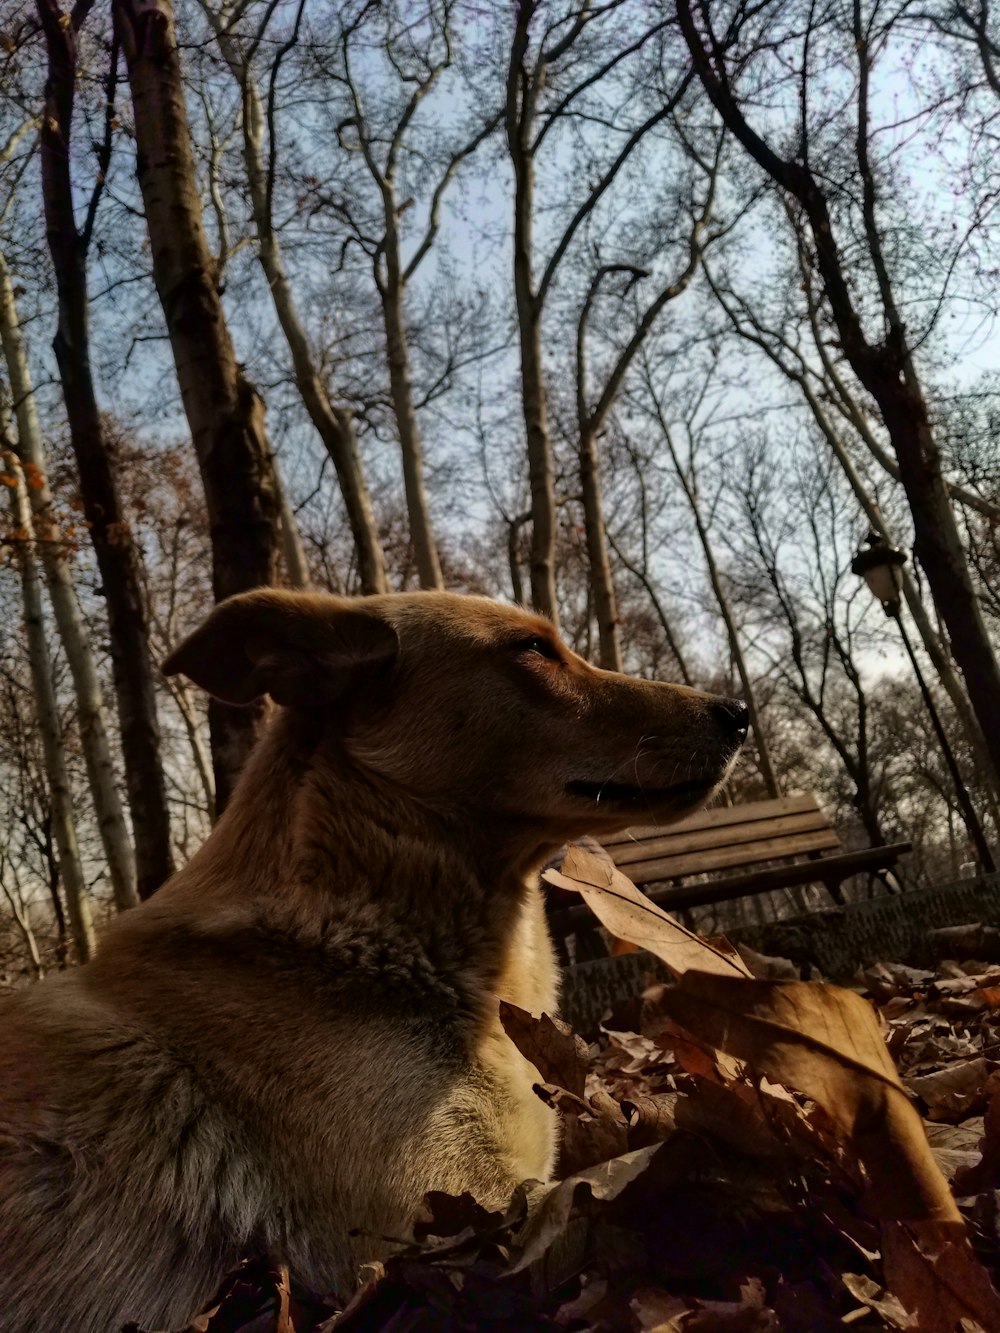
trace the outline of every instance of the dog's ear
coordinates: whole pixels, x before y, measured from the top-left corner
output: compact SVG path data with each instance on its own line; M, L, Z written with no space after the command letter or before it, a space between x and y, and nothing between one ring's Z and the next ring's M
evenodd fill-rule
M341 697L353 682L394 660L400 647L395 629L372 610L342 598L262 589L232 597L217 605L203 625L167 657L162 668L166 676L181 673L224 702L245 705L267 692L278 704L308 706L332 702Z

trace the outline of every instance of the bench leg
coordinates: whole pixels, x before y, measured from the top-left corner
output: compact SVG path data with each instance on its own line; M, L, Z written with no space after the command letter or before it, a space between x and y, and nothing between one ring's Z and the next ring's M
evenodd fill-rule
M838 878L826 878L823 882L835 905L840 906L845 906L846 902L842 887L842 881Z

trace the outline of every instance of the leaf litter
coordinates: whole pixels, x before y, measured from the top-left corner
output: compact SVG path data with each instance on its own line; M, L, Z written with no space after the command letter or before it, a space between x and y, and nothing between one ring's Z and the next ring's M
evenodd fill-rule
M1000 1082L1000 937L978 924L935 931L932 945L947 956L932 970L885 961L860 972L850 988L795 980L789 964L695 936L647 898L590 843L572 847L545 879L581 895L610 935L653 952L676 979L651 988L586 1039L555 1017L499 1006L506 1033L540 1072L536 1092L562 1119L562 1146L554 1183L524 1182L504 1213L488 1213L469 1196L427 1195L412 1242L365 1270L363 1286L343 1304L335 1294L298 1292L284 1269L245 1266L188 1333L429 1333L447 1330L589 1333L825 1333L832 1330L1000 1333Z

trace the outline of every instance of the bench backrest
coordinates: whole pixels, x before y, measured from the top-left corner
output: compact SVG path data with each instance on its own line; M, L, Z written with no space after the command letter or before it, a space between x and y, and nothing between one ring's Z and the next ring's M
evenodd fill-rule
M615 862L635 883L644 884L750 865L840 848L839 838L812 794L709 809L674 825L663 827L635 827L601 841Z

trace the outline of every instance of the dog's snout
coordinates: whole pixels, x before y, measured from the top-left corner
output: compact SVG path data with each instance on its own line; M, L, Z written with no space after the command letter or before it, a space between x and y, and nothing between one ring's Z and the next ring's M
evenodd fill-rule
M741 744L746 737L749 724L749 712L746 704L739 700L731 698L721 698L713 701L713 715L728 736Z

